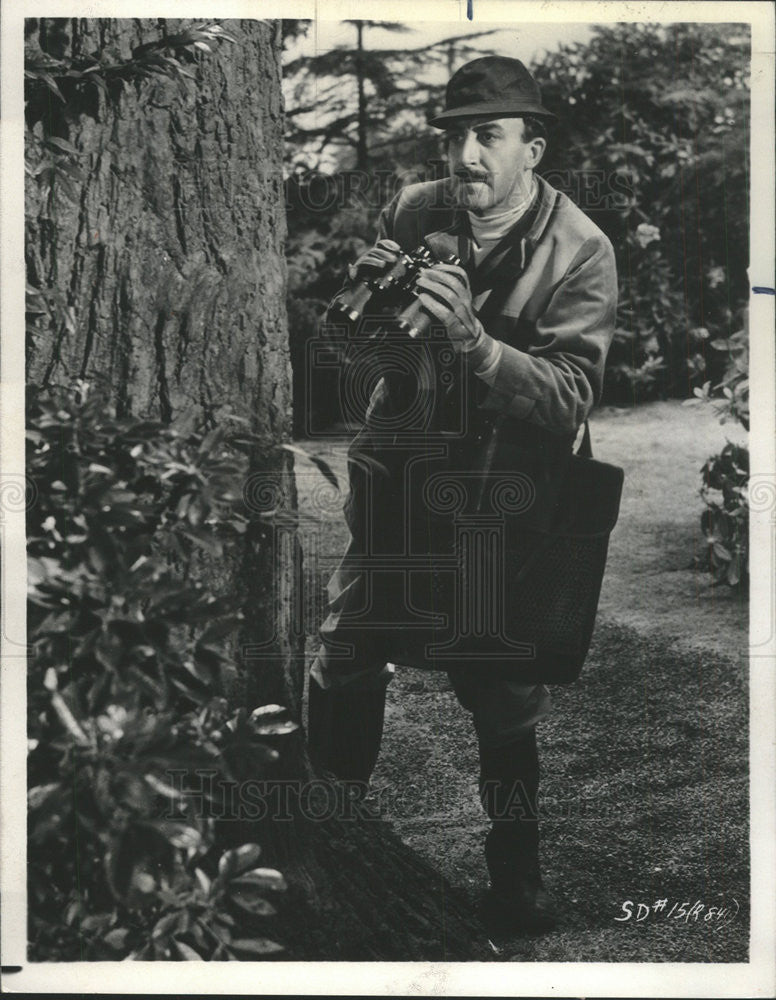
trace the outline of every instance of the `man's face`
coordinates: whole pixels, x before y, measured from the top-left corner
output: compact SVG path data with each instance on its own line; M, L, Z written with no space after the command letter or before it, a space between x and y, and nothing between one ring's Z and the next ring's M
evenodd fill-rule
M524 138L524 121L520 118L470 118L457 121L444 131L451 173L455 179L458 203L466 209L477 212L499 208L506 208L523 200L528 190L532 170L539 162L545 145L543 139L534 139L526 142Z

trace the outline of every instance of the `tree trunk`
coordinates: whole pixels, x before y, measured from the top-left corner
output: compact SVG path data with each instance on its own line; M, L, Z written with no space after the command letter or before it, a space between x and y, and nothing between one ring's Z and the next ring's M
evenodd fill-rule
M291 382L285 308L284 219L279 25L242 20L222 25L237 43L221 42L219 53L197 51L194 61L195 82L143 77L107 94L80 83L63 90L64 102L30 93L27 110L27 158L33 167L26 188L28 284L53 294L49 318L28 344L28 379L38 385L103 382L119 413L140 414L167 422L215 425L230 412L246 419L259 439L247 488L254 509L294 510L296 499L291 456L281 448L291 435ZM378 821L337 816L318 822L301 819L298 790L313 777L301 737L288 739L275 780L294 781L290 823L270 819L257 827L230 823L230 835L263 841L267 864L278 863L291 887L278 915L289 958L485 958L479 928L432 871ZM233 693L248 708L275 702L301 717L304 637L295 624L301 579L299 549L292 524L255 519L238 560L228 567L207 566L209 584L245 594L246 627L240 638L240 669ZM115 63L130 59L134 48L190 28L190 20L28 20L28 47L57 59L100 55ZM56 175L60 164L77 161L83 174L72 190Z
M358 110L357 155L356 165L358 170L363 171L368 170L367 117L363 56L364 51L363 42L363 26L361 22L356 22L357 36L356 71L357 78Z
M239 41L217 57L203 51L197 55L196 81L179 85L160 76L131 83L117 101L98 99L90 88L79 103L60 104L50 95L39 121L34 107L27 119L35 135L70 135L86 178L74 204L54 188L56 222L44 214L30 225L28 263L30 276L36 284L59 287L78 320L74 331L60 325L28 352L29 376L36 383L95 377L107 379L119 408L168 420L197 414L214 423L227 406L249 413L270 444L289 433L288 354L284 303L282 147L282 110L278 79L276 28L254 22L227 25ZM184 29L190 21L73 20L41 23L41 42L59 38L52 55L62 51L75 58L99 52L116 60L129 58L133 47ZM40 200L40 185L28 180L28 207Z

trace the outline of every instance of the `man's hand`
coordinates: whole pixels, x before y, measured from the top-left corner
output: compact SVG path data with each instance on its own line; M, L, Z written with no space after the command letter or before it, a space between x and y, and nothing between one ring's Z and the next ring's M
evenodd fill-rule
M415 287L422 305L433 316L444 324L448 336L456 350L467 351L475 345L481 336L483 329L473 310L471 291L467 274L461 267L440 263L422 271L417 280Z
M366 277L376 277L384 272L397 261L401 252L400 246L392 240L379 240L375 246L360 257L348 267L348 274L351 281L356 281Z

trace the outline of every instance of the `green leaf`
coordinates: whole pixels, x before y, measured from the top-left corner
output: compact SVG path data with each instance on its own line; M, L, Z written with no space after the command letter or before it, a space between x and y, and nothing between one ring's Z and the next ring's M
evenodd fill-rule
M154 774L149 773L144 775L144 779L151 787L154 791L163 796L175 800L184 799L186 796L181 790L174 788L161 780Z
M98 74L95 73L89 77L89 82L93 83L106 98L108 97L108 88L105 80Z
M102 939L107 946L114 950L120 950L124 948L130 931L126 928L116 928L105 935Z
M251 713L250 718L253 721L259 720L267 716L272 716L285 713L288 710L283 706L276 704L268 704L257 708Z
M77 149L69 142L61 137L50 136L44 141L44 145L51 147L63 152L76 156L81 155Z
M267 722L259 724L254 724L253 729L256 735L271 736L287 735L299 729L298 724L290 720L283 721Z
M111 921L112 917L110 913L99 913L84 917L80 924L81 930L102 932Z
M156 830L171 844L175 847L183 849L196 848L202 843L202 837L198 830L187 824L179 822L162 820L153 823L143 824Z
M277 911L268 901L258 896L248 895L244 896L235 894L233 889L231 897L233 903L242 910L253 915L263 917L271 917L276 915ZM230 886L234 885L233 881Z
M188 961L204 961L203 957L198 952L188 945L174 937L171 942L178 953L181 959Z
M183 929L183 924L185 917L183 910L177 910L161 917L154 926L152 933L153 938L158 939L172 934Z
M261 855L261 849L259 845L250 843L225 852L220 858L218 868L220 878L229 879L244 872L252 867Z
M235 953L249 957L262 957L272 954L276 954L284 950L283 946L265 938L258 938L254 939L238 939L231 942L230 947Z
M68 905L65 911L65 923L67 926L71 926L82 919L84 910L82 902L80 900L76 900Z
M63 104L66 103L64 98L54 78L49 74L43 73L40 77L53 93L61 100Z
M29 810L33 811L38 809L46 803L56 791L60 790L62 785L58 782L48 784L39 786L29 789L28 794L28 806Z
M63 726L72 739L79 745L83 747L89 747L91 742L81 727L65 701L59 693L55 691L51 695L51 703Z
M179 532L182 536L187 538L197 546L212 555L219 557L223 554L223 546L221 542L210 533L205 530L200 531L183 529ZM193 524L192 517L192 511L195 509L193 505L188 510L189 519Z
M41 560L33 557L29 557L27 562L28 574L28 584L34 586L46 580L48 576L45 563Z
M194 661L186 661L183 666L187 673L196 681L198 686L209 688L213 685L213 676L212 671L204 658L200 656L196 656Z
M200 868L196 868L194 874L200 889L206 896L209 895L212 883L208 875Z
M244 617L242 613L236 614L228 614L221 616L206 627L199 640L199 644L204 646L212 644L227 637L244 621Z
M256 868L234 879L232 884L242 886L251 886L263 890L282 891L286 890L287 885L283 876L279 871L269 868Z

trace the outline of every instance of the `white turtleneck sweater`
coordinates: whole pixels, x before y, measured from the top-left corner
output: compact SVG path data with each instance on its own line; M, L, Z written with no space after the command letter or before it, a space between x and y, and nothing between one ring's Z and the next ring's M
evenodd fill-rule
M533 180L531 188L522 201L499 212L479 216L471 212L467 213L475 243L472 249L474 265L478 266L487 255L512 228L525 213L532 201L537 183ZM489 384L493 384L503 353L503 343L491 337L481 328L480 336L463 351L467 354L476 351L471 360L477 364L475 374Z

